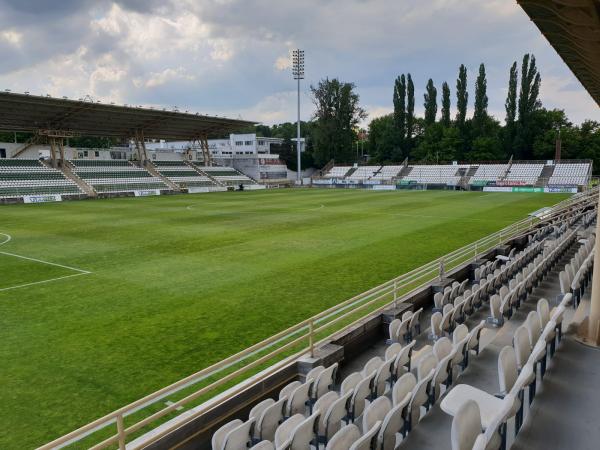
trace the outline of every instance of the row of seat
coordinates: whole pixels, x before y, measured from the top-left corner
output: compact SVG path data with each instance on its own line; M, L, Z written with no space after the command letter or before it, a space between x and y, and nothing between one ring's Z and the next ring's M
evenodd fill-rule
M539 368L539 380L543 378L546 368L547 355L553 356L557 341L561 340L563 315L567 306L572 300L572 293L562 296L560 304L550 312L549 301L543 298L539 299L535 310L529 312L523 324L515 330L513 337L513 345L503 347L498 356L498 372L500 392L494 396L490 394L484 395L476 389L464 385L460 385L460 399L463 403L454 417L452 425L451 440L453 450L493 450L506 447L507 421L515 417L515 434L519 432L523 422L525 399L525 389L529 389L529 405L535 396ZM534 285L541 281L563 254L574 242L576 231L562 226L556 240L545 247L543 255L534 259L536 265L530 272L529 277L535 277L532 281Z
M28 195L44 195L57 194L61 195L70 194L80 194L81 192L77 184L64 176L59 170L45 166L38 160L3 159L0 165L0 198L9 198L22 197Z
M582 245L569 263L566 264L564 270L559 273L559 280L562 294L565 295L569 293L573 294L573 307L575 308L579 305L583 291L591 279L594 259L594 254L595 236L591 235L587 240L583 240Z

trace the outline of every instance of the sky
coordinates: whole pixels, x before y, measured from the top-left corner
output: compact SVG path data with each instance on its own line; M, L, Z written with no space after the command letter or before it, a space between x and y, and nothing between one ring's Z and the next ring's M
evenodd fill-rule
M440 93L443 80L451 85L453 114L457 71L461 63L467 65L471 108L474 84L480 62L485 64L488 78L489 112L502 121L510 66L525 53L534 53L542 78L540 98L545 107L564 109L574 124L590 118L600 121L600 110L558 55L514 0L194 0L59 0L0 0L0 89L78 99L88 95L103 102L171 108L256 121L267 125L296 120L296 85L291 73L290 49L305 49L306 78L301 85L302 119L309 119L314 112L309 86L326 77L354 83L370 119L392 112L393 81L400 73L411 73L415 84L416 112L422 115L424 87L431 76Z

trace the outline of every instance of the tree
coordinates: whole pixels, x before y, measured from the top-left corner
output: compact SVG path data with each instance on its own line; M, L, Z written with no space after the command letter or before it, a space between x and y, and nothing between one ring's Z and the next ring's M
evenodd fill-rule
M456 123L459 128L463 128L466 118L467 106L468 102L467 81L467 73L466 68L462 63L459 69L459 74L456 85L457 105Z
M450 95L450 91L449 86L447 82L443 82L442 87L442 101L441 118L441 122L446 128L450 127L451 122L450 115L450 108L451 104Z
M410 72L407 75L407 104L406 127L406 134L409 147L410 149L411 141L413 136L414 130L414 124L415 120L414 113L415 100L414 93L414 86Z
M437 90L434 85L432 79L430 78L427 83L426 90L424 97L425 119L425 123L429 125L435 123L436 116L437 112Z
M515 123L517 111L517 89L518 75L517 62L515 61L511 67L509 74L508 92L505 104L505 109L506 113L505 120L506 125L503 131L504 149L507 154L511 154L513 151L513 144L515 137Z
M359 106L359 96L355 91L355 84L342 82L336 78L332 79L325 78L320 81L317 86L311 86L311 91L316 109L314 116L315 120L314 141L314 157L316 166L323 166L331 159L344 163L352 162L354 158L352 147L356 134L355 130L359 122L367 116L366 112Z
M368 142L369 154L378 162L383 163L393 161L400 159L396 153L396 134L395 119L393 113L373 119L369 125Z
M406 134L406 80L404 74L403 74L395 79L393 100L394 108L394 122L397 136L396 141L396 145L400 148L402 147Z
M514 145L515 152L520 159L530 159L532 156L533 142L535 138L530 125L532 115L541 105L538 99L541 78L535 63L535 56L527 54L523 57L521 73L521 87L518 100L518 123Z
M483 124L483 122L487 116L488 99L487 94L487 83L484 63L480 64L478 76L476 80L474 110L473 121L473 125L476 131L477 132Z

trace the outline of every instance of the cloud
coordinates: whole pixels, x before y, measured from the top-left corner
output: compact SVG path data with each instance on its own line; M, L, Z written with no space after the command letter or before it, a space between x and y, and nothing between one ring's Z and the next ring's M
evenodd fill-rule
M88 94L103 101L171 107L269 122L295 121L295 84L291 74L289 50L300 47L306 51L306 79L302 84L302 116L309 119L314 109L308 95L310 85L325 77L335 77L355 83L371 119L391 111L393 81L397 74L411 72L415 83L416 112L421 115L425 82L431 77L439 89L443 80L451 84L453 108L455 81L459 64L464 63L468 68L470 99L474 98L473 86L478 66L482 62L486 63L490 109L502 119L509 66L527 52L535 52L542 77L541 99L546 106L564 108L571 119L578 122L588 117L600 120L598 108L518 5L504 0L445 0L392 2L385 0L306 0L302 2L283 2L274 0L65 0L59 2L36 0L0 0L0 85L13 90L78 98Z

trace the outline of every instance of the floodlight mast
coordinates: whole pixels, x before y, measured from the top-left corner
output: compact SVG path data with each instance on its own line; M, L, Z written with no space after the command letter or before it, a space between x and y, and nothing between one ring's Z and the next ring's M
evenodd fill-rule
M293 73L294 80L297 80L297 142L296 140L297 148L297 181L299 185L301 182L301 140L300 117L300 80L304 78L304 50L297 49L292 51Z

